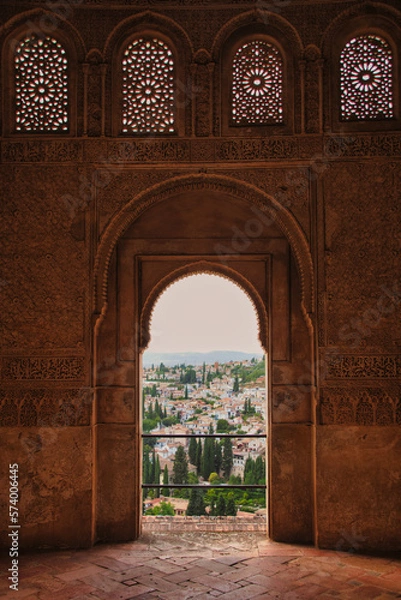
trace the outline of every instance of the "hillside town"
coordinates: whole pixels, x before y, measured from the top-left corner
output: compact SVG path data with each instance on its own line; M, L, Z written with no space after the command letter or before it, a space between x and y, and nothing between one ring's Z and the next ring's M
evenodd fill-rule
M197 366L183 364L169 367L161 363L143 369L143 432L151 437L144 437L143 483L197 483L206 486L222 484L265 484L266 437L234 438L203 438L203 434L243 434L258 436L265 433L266 407L265 361L254 358L248 360L209 364ZM170 502L175 506L174 514L185 514L190 495L188 490L176 490L172 493L166 488L144 489L144 509L149 512L166 497L171 496ZM264 506L264 491L259 491L249 503L248 512ZM206 514L214 509L210 504L210 489L206 498ZM179 461L184 461L185 476L176 475L180 470ZM243 497L243 492L230 493L239 502ZM187 435L193 438L180 437ZM144 514L158 514L153 512Z

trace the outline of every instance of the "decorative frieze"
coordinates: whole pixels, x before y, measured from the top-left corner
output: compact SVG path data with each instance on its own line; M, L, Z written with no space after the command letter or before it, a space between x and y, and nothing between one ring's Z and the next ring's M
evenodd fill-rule
M338 425L381 426L401 425L401 401L400 394L396 392L379 389L346 389L336 388L322 390L319 406L320 425Z
M1 373L3 380L51 380L74 381L79 381L84 379L85 373L84 357L3 357Z
M336 135L332 135L325 140L325 155L329 156L356 157L369 157L392 156L401 156L401 136L397 135L376 134L370 134L358 135L352 134L347 136Z
M108 158L114 161L135 162L141 163L167 161L169 162L184 161L190 161L190 144L189 140L149 139L148 140L126 141L113 141L108 144Z
M360 157L401 156L401 134L352 134L345 136L340 134L295 136L276 136L256 138L202 138L208 131L207 121L208 114L203 105L203 119L201 125L197 120L198 139L179 138L116 139L107 141L107 157L104 156L104 139L79 140L75 139L43 140L3 141L1 145L1 162L6 163L17 163L84 162L86 146L90 144L90 157L94 160L99 159L125 163L181 162L246 161L276 160L291 159L333 160L343 157ZM316 127L308 122L308 128L315 129ZM209 92L206 85L203 96Z
M83 149L82 142L75 140L29 140L27 141L12 141L2 142L2 162L20 163L27 162L39 163L48 162L73 162L82 161Z
M350 355L339 355L327 356L324 363L326 378L347 378L345 379L356 378L362 379L371 378L395 378L401 376L401 355L364 355L360 356Z
M33 389L29 390L0 390L0 427L24 426L29 427L60 427L83 426L90 424L92 396L91 390L87 388L80 389L54 390Z

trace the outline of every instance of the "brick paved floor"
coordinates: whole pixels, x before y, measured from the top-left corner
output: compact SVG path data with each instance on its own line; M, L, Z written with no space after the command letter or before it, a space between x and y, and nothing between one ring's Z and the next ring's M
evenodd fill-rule
M8 590L7 571L10 565L8 558L0 560L0 597L30 600L130 600L185 600L189 599L250 600L274 599L285 600L311 599L328 600L344 599L355 600L393 600L401 597L401 561L397 559L368 557L342 552L317 550L309 547L272 543L261 534L249 533L200 534L200 532L175 534L148 534L136 542L116 545L101 545L88 550L29 554L21 557L19 592Z

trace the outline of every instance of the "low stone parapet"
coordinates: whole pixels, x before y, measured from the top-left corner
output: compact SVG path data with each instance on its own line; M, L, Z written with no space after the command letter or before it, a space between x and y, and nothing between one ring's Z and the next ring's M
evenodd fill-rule
M158 532L162 531L181 532L195 531L210 532L266 532L266 520L265 516L237 517L232 516L224 517L194 516L161 516L144 516L142 521L143 527L143 532Z

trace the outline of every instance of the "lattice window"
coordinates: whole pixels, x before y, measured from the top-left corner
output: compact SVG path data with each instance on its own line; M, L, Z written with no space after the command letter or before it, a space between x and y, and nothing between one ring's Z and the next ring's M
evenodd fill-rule
M356 37L349 41L342 50L340 62L341 108L341 118L345 121L357 121L388 119L394 117L393 98L393 79L392 75L393 61L391 49L385 40L375 35L365 35Z
M279 50L273 45L261 40L256 40L244 44L236 52L233 62L232 102L232 120L234 125L248 125L279 124L283 122L283 63Z
M42 38L32 35L22 40L16 48L14 61L15 67L15 85L16 131L27 132L68 132L68 63L65 50L58 41L50 37Z
M129 133L171 133L175 132L174 87L174 62L172 52L163 41L156 39L136 39L125 51L122 63L123 79L123 100L122 131Z

